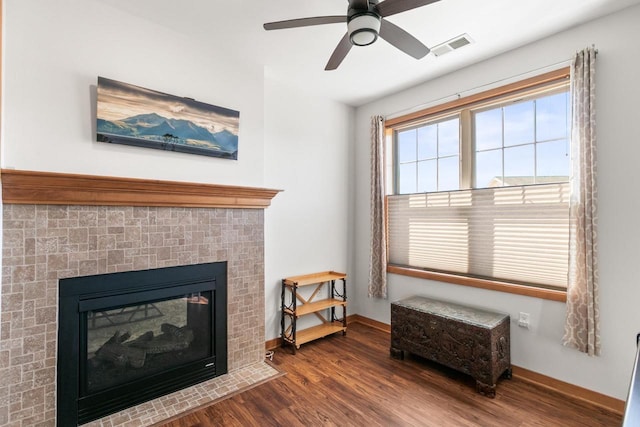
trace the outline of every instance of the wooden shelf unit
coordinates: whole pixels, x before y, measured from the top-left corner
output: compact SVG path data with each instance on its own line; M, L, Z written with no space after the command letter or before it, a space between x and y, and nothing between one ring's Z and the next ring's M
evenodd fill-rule
M346 336L347 322L346 307L347 303L346 280L346 274L332 271L289 277L282 280L281 303L281 334L283 347L288 344L292 345L294 354L302 344L339 332ZM316 316L323 322L318 325L298 330L297 323L300 317L312 314ZM300 295L299 288L306 286L315 286L311 295L307 298ZM328 298L316 300L325 284L328 284ZM338 318L336 314L336 308L342 307L342 317ZM336 285L336 281L342 281L342 292Z

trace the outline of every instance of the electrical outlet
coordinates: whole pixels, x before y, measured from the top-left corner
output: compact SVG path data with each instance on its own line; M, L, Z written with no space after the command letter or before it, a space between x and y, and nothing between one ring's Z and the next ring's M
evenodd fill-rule
M530 314L528 313L520 312L519 315L518 326L524 328L529 329L530 323Z

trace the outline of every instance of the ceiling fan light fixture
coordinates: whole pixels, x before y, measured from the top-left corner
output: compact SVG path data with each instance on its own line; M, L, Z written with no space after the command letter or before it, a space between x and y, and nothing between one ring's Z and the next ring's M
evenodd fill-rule
M351 16L348 22L348 28L349 38L352 44L358 46L366 46L372 44L377 40L380 28L381 22L380 16L367 11Z

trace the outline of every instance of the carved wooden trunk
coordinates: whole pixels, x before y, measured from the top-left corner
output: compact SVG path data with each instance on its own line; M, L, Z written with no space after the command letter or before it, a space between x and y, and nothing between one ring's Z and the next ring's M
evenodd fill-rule
M498 378L504 373L507 378L511 378L510 353L510 315L496 313L418 296L391 303L391 356L397 358L403 358L406 351L442 364L471 376L476 380L477 390L481 393L490 397L495 397L495 389Z

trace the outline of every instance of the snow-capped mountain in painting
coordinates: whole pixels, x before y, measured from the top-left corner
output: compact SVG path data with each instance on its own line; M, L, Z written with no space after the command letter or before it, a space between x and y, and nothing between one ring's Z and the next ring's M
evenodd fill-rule
M176 97L100 77L98 83L97 141L116 143L219 157L237 159L239 112L199 102L189 98Z

